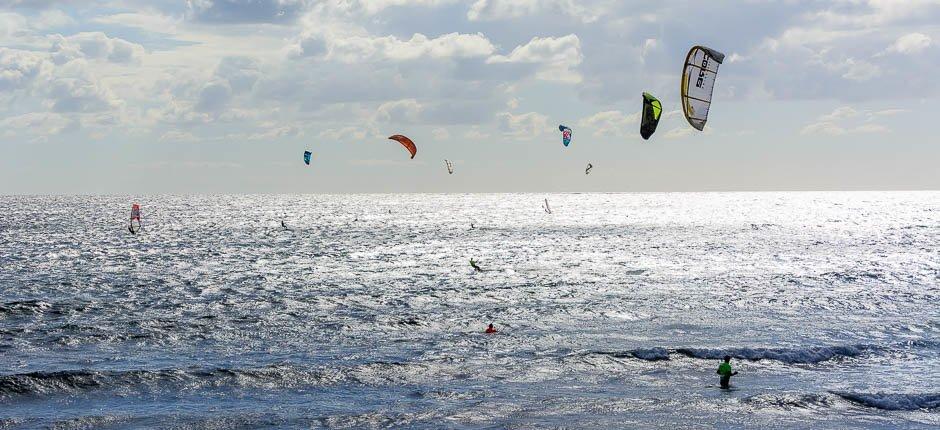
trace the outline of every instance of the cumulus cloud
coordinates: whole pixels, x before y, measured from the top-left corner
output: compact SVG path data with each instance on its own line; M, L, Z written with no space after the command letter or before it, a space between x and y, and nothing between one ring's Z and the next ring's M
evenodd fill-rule
M36 52L6 48L0 47L0 91L6 91L26 88L32 84L40 75L45 70L49 69L45 55Z
M330 59L346 63L352 63L384 59L401 61L414 60L425 57L435 59L486 57L495 51L495 47L482 33L472 34L449 33L435 38L430 38L417 32L409 40L401 40L394 36L374 37L362 36L337 37L328 40L327 44ZM299 52L308 53L311 48L303 46L303 40ZM313 48L313 52L317 52L317 48Z
M627 115L620 111L604 111L582 119L578 123L580 127L588 130L592 130L592 135L600 137L605 136L614 137L633 136L637 135L640 113L635 113Z
M105 86L95 80L80 77L57 78L49 84L48 92L52 111L61 113L92 112L104 112L119 107L122 102Z
M538 64L543 66L537 75L540 79L553 81L574 82L580 82L581 76L572 69L581 63L583 59L580 40L577 35L572 34L557 38L549 37L543 38L535 37L526 44L517 47L508 55L495 55L487 59L487 63L493 64L510 63L517 63Z
M109 37L101 32L85 32L66 37L55 35L51 36L52 42L50 49L53 61L57 64L63 64L78 59L102 60L117 63L134 63L139 62L144 53L144 49L141 45L129 42L122 39Z
M506 112L497 114L498 129L506 136L525 139L532 139L543 135L548 128L548 120L547 116L534 112L530 112L517 115Z
M928 36L922 33L911 33L906 35L899 37L891 46L887 48L886 52L893 52L903 54L913 54L920 53L932 45L932 39Z
M406 99L383 103L378 108L376 114L376 119L381 122L400 123L413 123L418 121L424 107L414 99Z
M229 103L232 99L233 90L231 86L227 80L214 80L205 84L200 91L194 109L198 112L204 112L208 113L215 112L219 112L228 107Z

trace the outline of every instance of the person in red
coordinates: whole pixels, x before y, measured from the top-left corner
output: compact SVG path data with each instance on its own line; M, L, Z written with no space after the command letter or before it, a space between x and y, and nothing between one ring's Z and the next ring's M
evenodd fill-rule
M493 334L497 333L497 331L494 327L492 323L490 323L485 331L486 334Z

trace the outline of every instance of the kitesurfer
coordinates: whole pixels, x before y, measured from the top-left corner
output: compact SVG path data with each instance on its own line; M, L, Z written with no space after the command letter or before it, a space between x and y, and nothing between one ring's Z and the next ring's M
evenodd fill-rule
M136 235L136 231L134 230L133 225L129 225L128 229L130 233Z
M738 374L738 372L732 371L732 368L730 364L731 356L726 355L723 360L723 363L720 364L716 373L720 375L720 385L722 389L730 389L730 378Z
M497 331L492 323L490 323L485 331L486 334L493 334L497 333Z
M470 260L470 264L472 268L479 272L480 272L484 271L478 266L476 261L475 260L471 258Z
M283 229L288 229L288 228L284 220L281 220L281 225Z

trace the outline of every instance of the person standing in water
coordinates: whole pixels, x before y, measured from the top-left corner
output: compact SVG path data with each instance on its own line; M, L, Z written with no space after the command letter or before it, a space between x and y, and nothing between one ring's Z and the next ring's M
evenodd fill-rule
M726 355L724 358L723 363L720 364L716 373L720 375L720 387L723 389L730 389L730 381L731 377L736 375L739 373L732 370L730 363L731 357Z

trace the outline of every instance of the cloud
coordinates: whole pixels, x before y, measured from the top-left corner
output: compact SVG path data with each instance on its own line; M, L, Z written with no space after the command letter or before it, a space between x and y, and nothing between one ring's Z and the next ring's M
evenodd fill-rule
M194 111L208 113L219 112L228 107L233 95L232 87L227 80L214 80L205 84L199 93L194 109Z
M328 57L344 63L356 63L366 61L384 60L405 61L423 58L442 59L485 57L495 52L495 47L483 34L468 34L450 33L434 38L430 38L417 32L408 40L401 40L394 36L375 37L363 36L338 37L327 40ZM301 46L300 52L308 53L310 48Z
M475 21L507 20L540 13L555 14L562 14L576 18L585 23L595 22L603 11L596 8L594 9L583 6L580 1L572 0L476 0L471 6L467 13L467 20Z
M859 111L849 106L842 106L835 109L830 113L822 115L814 122L804 127L800 133L804 135L818 135L841 136L851 134L882 133L891 132L887 127L873 122L876 117L880 117L893 115L904 110L892 109L873 112Z
M928 36L921 33L910 33L897 39L886 51L903 54L913 54L920 53L932 45L932 39Z
M133 28L137 28L156 33L165 33L172 34L178 32L177 28L181 23L182 19L163 14L153 11L138 11L99 16L92 19L91 22L98 24L116 25Z
M605 136L616 137L633 136L637 135L640 114L636 113L627 115L619 111L604 111L582 119L578 123L580 127L586 130L591 130L592 135L600 137Z
M678 139L683 138L694 135L697 131L690 127L685 127L681 126L667 131L663 136L664 138L669 139ZM711 128L706 128L704 132L710 132Z
M432 136L437 140L446 140L450 138L450 134L447 129L443 128L437 128L432 130Z
M83 32L72 36L64 37L58 34L51 36L52 44L50 50L52 54L52 60L57 64L64 64L77 59L103 60L115 63L135 63L139 62L144 53L144 48L140 45L117 38L111 38L101 32Z
M376 111L376 120L381 122L400 123L414 123L418 121L423 110L423 106L414 99L407 99L403 100L393 101L381 104Z
M307 8L309 2L305 0L186 0L186 15L188 19L199 22L217 24L257 24L261 23L276 24L290 24L297 20Z
M61 114L46 112L33 112L6 118L0 120L0 129L4 130L13 134L20 132L29 134L35 136L48 136L58 134L75 125L71 120Z
M21 89L29 87L44 71L49 69L45 55L36 52L12 49L0 47L0 91L7 91Z
M571 34L559 38L549 37L543 38L535 37L525 44L517 47L507 56L495 55L486 60L490 64L514 63L537 64L543 66L537 75L541 80L558 81L576 83L581 81L581 76L571 69L581 63L583 59L580 40L577 35Z
M57 78L49 84L48 92L51 104L51 111L61 113L75 113L104 112L119 107L122 103L109 89L96 80L80 77Z
M548 118L544 115L534 112L530 112L517 115L506 112L497 114L498 128L504 135L517 138L530 139L543 136L548 128Z

